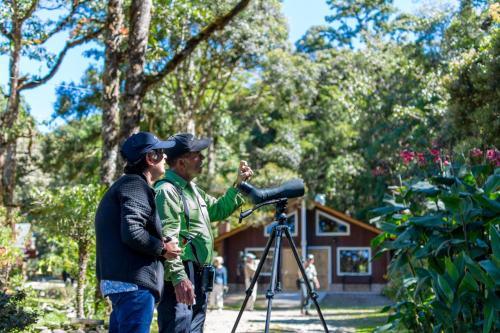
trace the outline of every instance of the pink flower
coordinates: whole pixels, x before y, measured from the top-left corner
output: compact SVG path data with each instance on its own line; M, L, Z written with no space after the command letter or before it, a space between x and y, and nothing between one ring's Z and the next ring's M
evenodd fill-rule
M451 164L448 160L444 160L443 165L445 166L449 166Z
M495 148L491 148L493 149L488 149L486 152L486 158L489 162L493 164L497 167L500 166L500 151Z
M371 170L372 175L375 176L380 176L384 174L384 169L380 166L376 166L375 168Z
M481 149L477 148L474 148L470 150L470 156L473 157L481 157L483 155L483 151Z
M439 149L429 149L431 155L435 157L440 155L440 153Z
M405 164L409 164L413 159L415 157L415 153L411 151L407 150L404 150L400 152L400 156L403 160L404 165Z
M491 161L495 161L497 159L497 155L500 154L496 149L488 149L486 153L486 156L487 160Z
M419 153L417 152L416 154L418 162L418 164L422 166L426 165L426 160L424 154L425 153Z

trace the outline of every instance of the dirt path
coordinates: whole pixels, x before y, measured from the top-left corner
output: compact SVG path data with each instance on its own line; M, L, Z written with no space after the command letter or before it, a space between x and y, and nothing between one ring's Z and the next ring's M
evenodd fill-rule
M299 333L308 332L324 332L323 327L317 315L306 317L299 314L297 310L287 310L280 309L272 311L272 316L270 326L270 332L295 332ZM372 315L377 314L378 310L351 310L347 312L341 309L325 309L323 314L325 318L329 331L333 333L354 333L359 326L360 322L368 315ZM209 333L215 333L230 332L234 324L237 317L238 311L234 310L225 310L221 312L212 311L208 314L205 327L205 331ZM263 332L265 327L266 312L260 309L259 311L245 312L238 326L237 332L254 333ZM379 320L382 324L383 319Z
M388 300L382 296L371 294L366 295L356 294L331 294L321 296L321 308L330 333L350 333L362 328L375 326L385 322L385 315L379 312L381 306L388 304ZM273 302L273 306L270 325L270 332L324 332L323 327L315 310L313 310L314 316L301 316L298 306L298 295L294 294L282 295ZM215 310L208 313L204 332L217 333L230 332L236 320L238 313L237 307L242 301L241 296L234 296L228 299L230 310L219 311ZM256 311L245 311L236 331L247 333L263 332L265 327L266 313L266 298L261 298L256 302Z

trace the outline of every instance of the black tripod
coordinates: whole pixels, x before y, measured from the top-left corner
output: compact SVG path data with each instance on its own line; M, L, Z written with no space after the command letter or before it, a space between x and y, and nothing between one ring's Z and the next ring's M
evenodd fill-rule
M307 278L304 267L301 261L296 247L291 236L288 225L286 224L287 218L285 213L287 205L287 199L283 198L269 201L262 203L247 211L241 213L240 219L249 216L255 210L265 205L276 204L276 212L275 216L277 224L273 228L270 236L250 285L246 292L246 296L242 305L231 333L235 333L237 327L247 303L259 276L264 263L274 240L276 240L274 247L274 253L270 285L266 295L268 301L265 328L265 333L269 333L269 329L271 314L272 302L275 292L281 291L278 280L280 273L279 263L281 258L281 248L283 233L287 238L308 291L308 295L313 301L323 326L325 332L329 332L317 300L318 294L312 290L310 283Z

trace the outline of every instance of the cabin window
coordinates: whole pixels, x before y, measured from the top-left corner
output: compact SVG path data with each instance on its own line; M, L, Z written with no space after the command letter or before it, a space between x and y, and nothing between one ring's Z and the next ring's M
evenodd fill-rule
M287 215L287 224L289 227L289 229L291 236L297 236L298 225L297 220L298 220L297 216L297 211L295 211ZM269 237L272 231L272 229L277 223L278 222L274 222L264 227L264 235L265 237Z
M371 275L371 248L367 247L337 247L337 275L341 276L344 275L360 276L367 275Z
M316 236L346 236L350 235L350 225L347 223L337 218L330 215L324 213L316 209L316 216L315 220L316 224Z

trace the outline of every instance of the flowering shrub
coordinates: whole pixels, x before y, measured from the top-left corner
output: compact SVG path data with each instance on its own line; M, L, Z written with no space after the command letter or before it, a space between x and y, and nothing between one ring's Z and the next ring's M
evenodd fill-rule
M393 254L389 269L389 276L402 276L402 283L397 293L396 304L385 309L390 312L388 323L376 331L447 332L497 332L500 328L498 312L500 308L500 172L498 151L494 148L483 151L477 148L470 151L468 164L450 163L451 159L439 151L413 152L407 150L400 154L404 164L414 163L419 164L432 162L440 167L426 170L428 176L421 178L410 178L397 187L392 187L392 192L385 200L387 205L373 211L379 218L379 227L385 232L373 240L372 247L380 249L376 256L388 251Z

